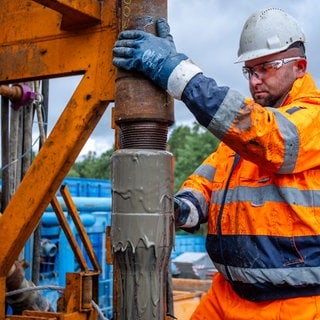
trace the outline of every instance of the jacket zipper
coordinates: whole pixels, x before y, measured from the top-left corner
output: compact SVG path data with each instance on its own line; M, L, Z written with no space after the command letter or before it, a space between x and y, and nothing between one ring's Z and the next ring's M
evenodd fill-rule
M220 208L217 219L217 236L219 241L220 255L221 255L223 264L225 268L226 274L230 282L231 280L232 282L232 278L229 271L225 261L223 250L222 237L222 229L221 224L223 212L228 191L229 184L233 173L235 168L239 162L240 158L241 157L237 154L236 154L229 174L227 180L223 194L222 200Z

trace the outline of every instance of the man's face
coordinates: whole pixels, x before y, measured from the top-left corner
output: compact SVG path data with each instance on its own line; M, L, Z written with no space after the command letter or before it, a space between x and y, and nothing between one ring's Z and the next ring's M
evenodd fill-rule
M248 61L245 63L244 70L247 74L250 91L254 101L266 107L279 107L282 103L291 89L294 82L298 77L302 77L305 72L306 60L299 55L300 52L295 49L291 49L284 52L279 53L263 57Z

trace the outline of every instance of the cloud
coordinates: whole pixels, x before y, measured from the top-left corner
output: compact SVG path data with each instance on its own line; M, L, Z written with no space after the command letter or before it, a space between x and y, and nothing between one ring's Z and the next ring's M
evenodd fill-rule
M81 79L81 75L72 77L53 79L50 80L49 98L48 131L49 133L57 121L78 85ZM81 157L90 151L94 152L98 155L112 148L114 143L114 131L111 127L111 109L114 104L110 104L82 150L79 157Z

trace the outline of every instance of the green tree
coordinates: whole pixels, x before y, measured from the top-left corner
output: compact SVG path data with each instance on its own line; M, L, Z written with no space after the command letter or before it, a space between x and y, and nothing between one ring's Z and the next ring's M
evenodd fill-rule
M90 178L101 179L105 179L109 180L111 178L110 167L110 158L114 151L114 149L112 148L103 153L98 157L96 153L91 151L86 155L84 157L82 161L75 162L68 174L69 177Z
M174 127L170 133L169 131L169 136L168 145L169 151L173 153L177 161L179 154L178 156L178 151L180 148L184 148L184 147L186 143L186 138L191 135L192 128L189 126L177 126L179 127Z

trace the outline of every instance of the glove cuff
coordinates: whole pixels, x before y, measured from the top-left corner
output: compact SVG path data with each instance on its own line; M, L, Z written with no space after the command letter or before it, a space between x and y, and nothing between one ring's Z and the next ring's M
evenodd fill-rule
M184 59L186 60L181 60L179 64L177 64L169 76L167 83L167 89L168 93L176 99L181 100L181 97L184 90L189 81L197 74L202 73L202 70L197 66L189 59Z
M199 229L198 228L199 224L199 218L197 213L197 209L191 201L187 199L182 199L175 197L174 200L174 206L175 224L177 227L190 228L197 228L193 230Z
M187 55L182 54L178 53L177 54L171 55L159 62L159 67L154 74L155 75L151 75L151 79L156 82L159 86L166 90L167 90L168 84L168 80L170 76L176 67L183 61L188 59Z

